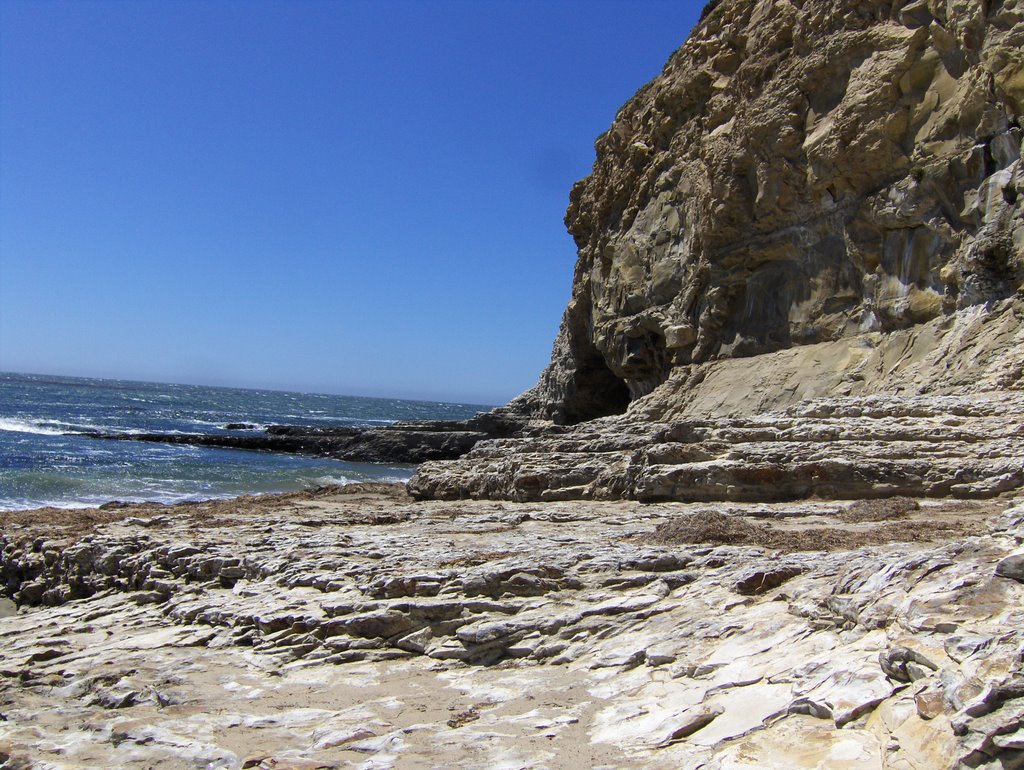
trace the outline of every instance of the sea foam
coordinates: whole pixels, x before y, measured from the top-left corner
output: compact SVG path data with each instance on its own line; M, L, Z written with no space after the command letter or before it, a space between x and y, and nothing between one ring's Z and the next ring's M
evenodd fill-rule
M0 417L0 431L36 434L39 435L64 435L67 431L54 426L61 424L54 421L48 420L39 421Z

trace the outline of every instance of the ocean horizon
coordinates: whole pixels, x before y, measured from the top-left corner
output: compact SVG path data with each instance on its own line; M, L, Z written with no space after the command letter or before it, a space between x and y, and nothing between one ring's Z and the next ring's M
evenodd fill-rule
M297 490L325 485L369 481L402 482L411 477L415 466L348 462L329 458L183 445L101 440L84 434L98 433L128 436L145 433L206 434L230 433L226 426L244 424L246 430L258 433L270 425L298 425L320 427L370 427L417 419L463 419L489 409L489 405L94 378L0 372L0 510L19 510L39 507L86 508L113 501L168 503Z

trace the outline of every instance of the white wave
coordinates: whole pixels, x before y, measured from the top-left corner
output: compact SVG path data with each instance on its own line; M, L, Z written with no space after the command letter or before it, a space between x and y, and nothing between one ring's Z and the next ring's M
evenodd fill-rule
M27 433L42 435L62 435L67 432L57 427L60 423L46 420L42 421L23 420L8 418L0 418L0 431Z
M316 477L312 479L313 483L320 486L331 485L345 485L361 483L406 483L412 475L386 475L378 477L372 476L349 476L338 474L333 474Z
M24 498L17 498L0 501L0 512L7 512L27 510L46 507L63 509L68 510L75 510L93 508L97 508L100 503L71 502L62 500L34 499Z
M355 481L349 477L342 475L336 476L323 476L312 479L314 483L321 486L332 485L346 485L351 483L355 483Z

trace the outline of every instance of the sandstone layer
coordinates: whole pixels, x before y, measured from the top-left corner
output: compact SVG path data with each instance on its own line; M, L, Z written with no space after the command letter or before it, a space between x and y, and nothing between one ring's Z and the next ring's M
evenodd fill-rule
M898 495L970 498L994 496L1024 483L1024 305L1015 298L888 334L874 333L764 354L752 359L730 359L677 369L656 391L634 402L626 413L565 427L539 422L523 437L481 442L458 461L423 463L410 483L412 494L424 498L487 498L525 500L606 499L775 501L811 497L851 499Z
M10 768L427 768L865 768L1016 767L1024 753L1021 726L1024 715L1024 500L947 502L900 499L871 503L710 504L413 502L397 489L350 489L175 506L115 506L92 512L45 511L1 514L0 573L22 610L0 621L0 764Z

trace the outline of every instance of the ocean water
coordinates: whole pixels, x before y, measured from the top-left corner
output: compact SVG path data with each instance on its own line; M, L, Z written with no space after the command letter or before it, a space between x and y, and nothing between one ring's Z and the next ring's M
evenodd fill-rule
M227 423L250 423L258 429L271 424L329 426L375 426L405 419L460 419L489 408L482 405L460 404L33 375L0 373L0 510L16 510L42 506L89 507L113 500L174 502L301 489L325 484L364 481L404 481L411 476L414 466L349 463L337 460L271 453L127 441L108 441L80 435L85 432L130 434L150 432L221 433Z

